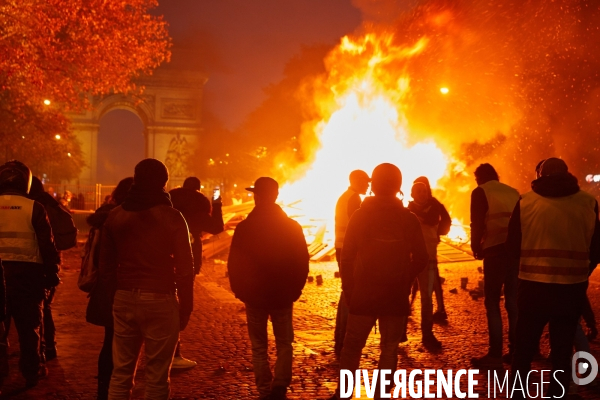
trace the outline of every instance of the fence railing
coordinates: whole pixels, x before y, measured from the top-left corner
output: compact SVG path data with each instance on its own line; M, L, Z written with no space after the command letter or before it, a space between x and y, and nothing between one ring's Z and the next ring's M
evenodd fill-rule
M71 198L69 204L69 208L72 210L96 210L105 201L106 197L110 195L116 186L114 185L104 185L100 184L90 185L68 184L61 184L45 183L44 186L46 190L58 200L64 197L67 191L71 193Z

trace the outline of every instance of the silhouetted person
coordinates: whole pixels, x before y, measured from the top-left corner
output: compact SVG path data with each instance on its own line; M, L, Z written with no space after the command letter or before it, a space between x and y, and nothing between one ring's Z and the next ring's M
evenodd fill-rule
M86 314L86 321L95 325L104 327L105 334L102 348L98 358L98 385L97 396L98 400L108 400L108 391L113 368L112 346L114 331L114 324L112 311L116 285L116 281L108 281L99 276L97 284L90 293ZM129 177L121 180L113 191L110 200L101 206L91 215L86 220L93 232L88 239L93 241L93 235L97 235L101 238L103 227L111 210L122 204L126 197L133 183L133 178ZM96 245L98 249L91 249L96 256L93 262L98 265L101 240L97 240Z
M190 234L191 242L191 246L194 258L195 273L199 275L202 263L202 232L214 234L222 233L224 229L224 224L221 210L222 204L220 199L214 200L212 206L209 199L200 192L201 187L201 183L199 179L195 177L189 177L184 180L183 187L173 189L169 192L174 208L180 211L186 220ZM187 369L195 367L197 363L181 356L180 347L180 343L178 342L173 363L171 369Z
M366 194L369 186L370 179L367 173L361 170L355 170L350 173L349 179L350 183L350 187L341 195L336 204L335 223L335 239L336 261L341 272L341 265L343 244L346 231L350 218L355 211L360 208L362 201L360 195ZM337 358L340 356L346 329L348 314L348 310L343 291L340 294L336 316L336 322L334 336L334 350Z
M499 182L499 177L492 165L485 163L476 168L475 177L478 187L471 192L471 248L476 259L483 259L485 305L488 323L489 341L489 348L488 353L480 357L475 357L471 360L474 366L494 368L501 367L503 362L510 363L511 355L514 350L517 312L516 300L517 270L518 259L507 253L505 244L508 230L508 223L512 212L519 199L519 194L514 188ZM504 304L508 315L509 335L509 353L503 357L503 330L500 303L503 288L504 290Z
M371 176L373 197L366 198L360 208L353 215L347 228L342 259L342 286L349 309L349 313L346 334L340 360L340 368L354 371L358 369L362 352L370 332L377 321L379 322L381 352L377 368L396 371L398 346L401 339L405 334L407 317L409 313L409 296L411 284L417 276L427 266L428 256L420 225L416 216L404 207L401 200L397 198L402 182L401 172L395 165L384 163L376 167ZM339 386L333 398L337 400L339 393Z
M169 396L169 372L180 331L187 326L193 307L193 292L194 270L187 226L182 214L173 208L168 194L164 189L168 180L168 170L163 163L155 159L144 159L136 165L133 184L122 204L111 211L104 225L101 238L100 277L110 282L116 282L113 310L114 322L113 357L113 370L109 390L109 400L129 399L140 351L143 343L146 357L145 375L146 381L146 398L166 400Z
M426 268L420 272L417 278L421 295L421 319L422 341L425 346L431 348L438 348L442 345L433 334L433 305L432 301L433 287L436 274L437 246L439 239L438 232L440 216L440 210L437 202L433 201L428 188L423 182L415 182L411 190L411 195L413 199L408 205L408 209L418 217L428 253L429 260Z
M34 176L32 180L31 188L29 194L29 198L38 202L43 205L47 213L52 230L55 246L59 252L75 247L77 243L77 229L70 211L61 204L55 198L45 191L42 183L40 179ZM43 362L52 360L57 357L56 342L56 332L51 305L55 295L56 287L53 287L46 290L46 295L43 304L43 318L40 330L41 341L40 344L40 355Z
M19 339L20 349L19 367L26 380L26 386L31 387L37 385L39 377L45 375L47 371L41 362L39 347L40 341L39 330L42 319L42 303L45 297L45 290L59 284L58 271L60 258L54 244L51 227L44 207L39 203L26 197L30 190L32 175L28 167L19 161L9 161L0 167L0 255L4 268L6 282L7 312L14 320Z
M552 368L555 379L551 379L546 396L557 398L567 397L570 379L572 350L577 324L584 308L589 276L600 260L600 234L598 214L598 204L594 197L580 189L576 177L569 173L565 162L556 158L550 158L541 163L539 177L531 183L532 191L525 193L514 209L509 223L508 247L513 254L521 256L518 271L518 318L516 330L516 346L512 364L513 379L519 373L521 381L526 381L544 326L549 323Z
M234 295L245 303L249 335L252 345L252 360L257 388L261 399L278 400L286 398L286 392L292 378L293 340L293 304L300 296L308 275L309 255L302 228L297 222L287 217L284 211L275 202L278 195L278 183L268 176L257 179L253 187L245 189L254 193L255 206L246 219L237 225L232 241L228 263L229 278ZM267 325L269 317L273 326L277 350L277 357L273 377L268 358Z
M431 202L435 203L439 211L438 236L438 244L440 240L440 236L447 235L449 232L451 227L452 221L447 210L443 204L433 196L428 178L424 176L422 176L415 179L413 183L421 182L426 185ZM437 309L433 314L433 321L443 322L447 320L447 315L444 300L443 293L437 260L437 254L434 259L435 263L435 273L433 285L433 291L436 297Z

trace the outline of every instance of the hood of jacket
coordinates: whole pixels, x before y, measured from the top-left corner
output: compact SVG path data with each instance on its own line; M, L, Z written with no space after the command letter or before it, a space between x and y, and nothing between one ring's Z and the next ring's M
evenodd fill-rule
M577 179L574 175L567 173L568 174L545 176L543 176L531 182L532 191L544 197L565 197L577 193L580 189Z

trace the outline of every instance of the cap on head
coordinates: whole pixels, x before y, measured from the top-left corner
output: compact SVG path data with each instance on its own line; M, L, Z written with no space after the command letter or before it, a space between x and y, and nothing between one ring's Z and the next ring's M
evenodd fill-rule
M373 171L372 175L372 185L371 183L372 190L375 195L396 195L400 190L402 183L402 175L400 169L395 165L388 163L379 164Z
M552 157L545 160L542 164L540 168L540 176L545 176L564 175L568 174L568 167L566 163L561 159Z
M201 181L196 177L189 177L184 180L182 187L188 189L199 191L201 188Z
M161 189L165 187L169 177L168 170L164 163L156 159L148 158L141 161L135 166L134 173L134 182L137 187L148 189Z
M26 165L19 161L15 160L11 160L0 166L0 189L2 190L11 189L28 194L30 190L32 178L32 174L30 169Z
M278 183L273 179L269 177L259 177L255 182L253 186L246 188L246 190L260 195L273 195L277 196L279 187Z
M361 183L365 182L367 183L371 181L371 180L366 172L362 170L355 170L351 172L349 176L349 180L351 184L356 183Z

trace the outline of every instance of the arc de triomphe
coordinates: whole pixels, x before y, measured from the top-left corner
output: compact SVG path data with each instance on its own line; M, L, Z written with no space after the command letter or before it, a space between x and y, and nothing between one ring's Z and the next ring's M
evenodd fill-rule
M170 187L179 184L188 176L187 159L191 154L193 146L199 138L201 131L201 107L203 87L208 78L203 72L184 70L158 68L152 76L137 80L136 84L145 86L144 94L135 96L119 94L114 94L102 97L94 97L92 101L93 109L77 114L70 114L73 132L80 142L86 164L79 177L79 183L83 185L97 183L98 145L99 122L104 115L114 109L126 109L136 114L143 121L145 142L145 157L152 157L165 162L170 172Z

